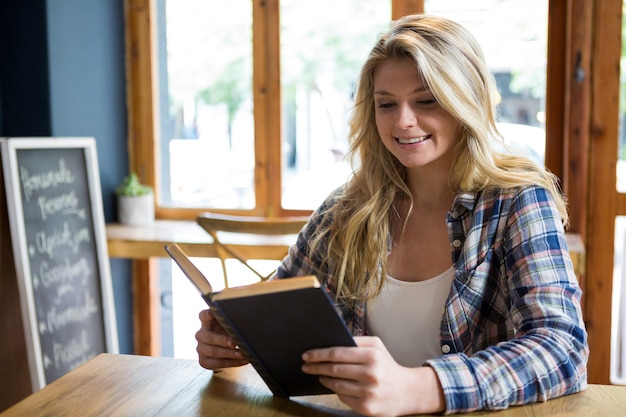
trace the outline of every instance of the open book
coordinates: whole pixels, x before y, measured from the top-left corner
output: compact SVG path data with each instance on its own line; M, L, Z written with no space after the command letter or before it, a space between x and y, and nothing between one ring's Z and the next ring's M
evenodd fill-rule
M317 376L306 374L300 370L303 363L301 356L303 352L310 349L337 346L356 346L352 336L336 310L332 299L314 276L309 276L267 281L244 286L227 288L213 293L210 283L176 244L169 244L164 248L200 292L216 319L232 339L237 343L243 354L255 368L274 395L284 397L303 395L327 394L331 391L320 384Z

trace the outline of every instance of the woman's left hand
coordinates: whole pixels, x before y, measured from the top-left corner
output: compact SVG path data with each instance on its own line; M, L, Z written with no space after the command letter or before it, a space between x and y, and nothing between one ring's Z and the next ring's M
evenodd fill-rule
M303 354L304 365L302 369L305 373L319 375L322 384L336 393L341 401L360 413L370 416L393 416L420 413L431 413L440 412L445 409L445 402L440 384L434 370L429 367L408 368L397 364L378 337L368 336L354 337L358 347L338 347L310 350Z

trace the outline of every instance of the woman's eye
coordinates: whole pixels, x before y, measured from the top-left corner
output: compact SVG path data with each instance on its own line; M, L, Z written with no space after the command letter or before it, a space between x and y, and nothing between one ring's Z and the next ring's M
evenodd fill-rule
M383 102L378 104L378 108L382 109L386 109L390 108L395 104L391 102Z
M423 106L427 106L432 105L437 103L437 101L433 98L431 99L418 100L417 103L418 104Z

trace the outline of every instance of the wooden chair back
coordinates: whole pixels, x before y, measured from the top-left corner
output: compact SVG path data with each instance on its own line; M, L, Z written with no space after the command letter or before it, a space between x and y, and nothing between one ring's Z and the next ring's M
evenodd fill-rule
M308 221L309 216L281 217L257 217L206 212L198 215L197 222L213 238L222 267L225 285L229 287L228 275L226 264L227 259L237 259L262 280L266 280L275 272L266 275L262 274L249 263L247 258L222 239L220 235L224 233L232 233L263 236L296 235ZM285 250L283 257L287 254Z

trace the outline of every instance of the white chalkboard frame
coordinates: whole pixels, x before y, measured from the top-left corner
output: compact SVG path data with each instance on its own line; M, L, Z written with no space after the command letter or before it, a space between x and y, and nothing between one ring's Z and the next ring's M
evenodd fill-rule
M106 348L109 353L119 353L118 338L105 226L95 137L35 137L31 138L0 138L2 149L2 163L4 172L8 211L22 313L32 387L34 393L51 381L46 381L35 306L33 285L31 279L30 263L28 253L17 157L18 151L22 149L83 149L85 159L94 237L94 242L97 254L100 282L101 300Z

